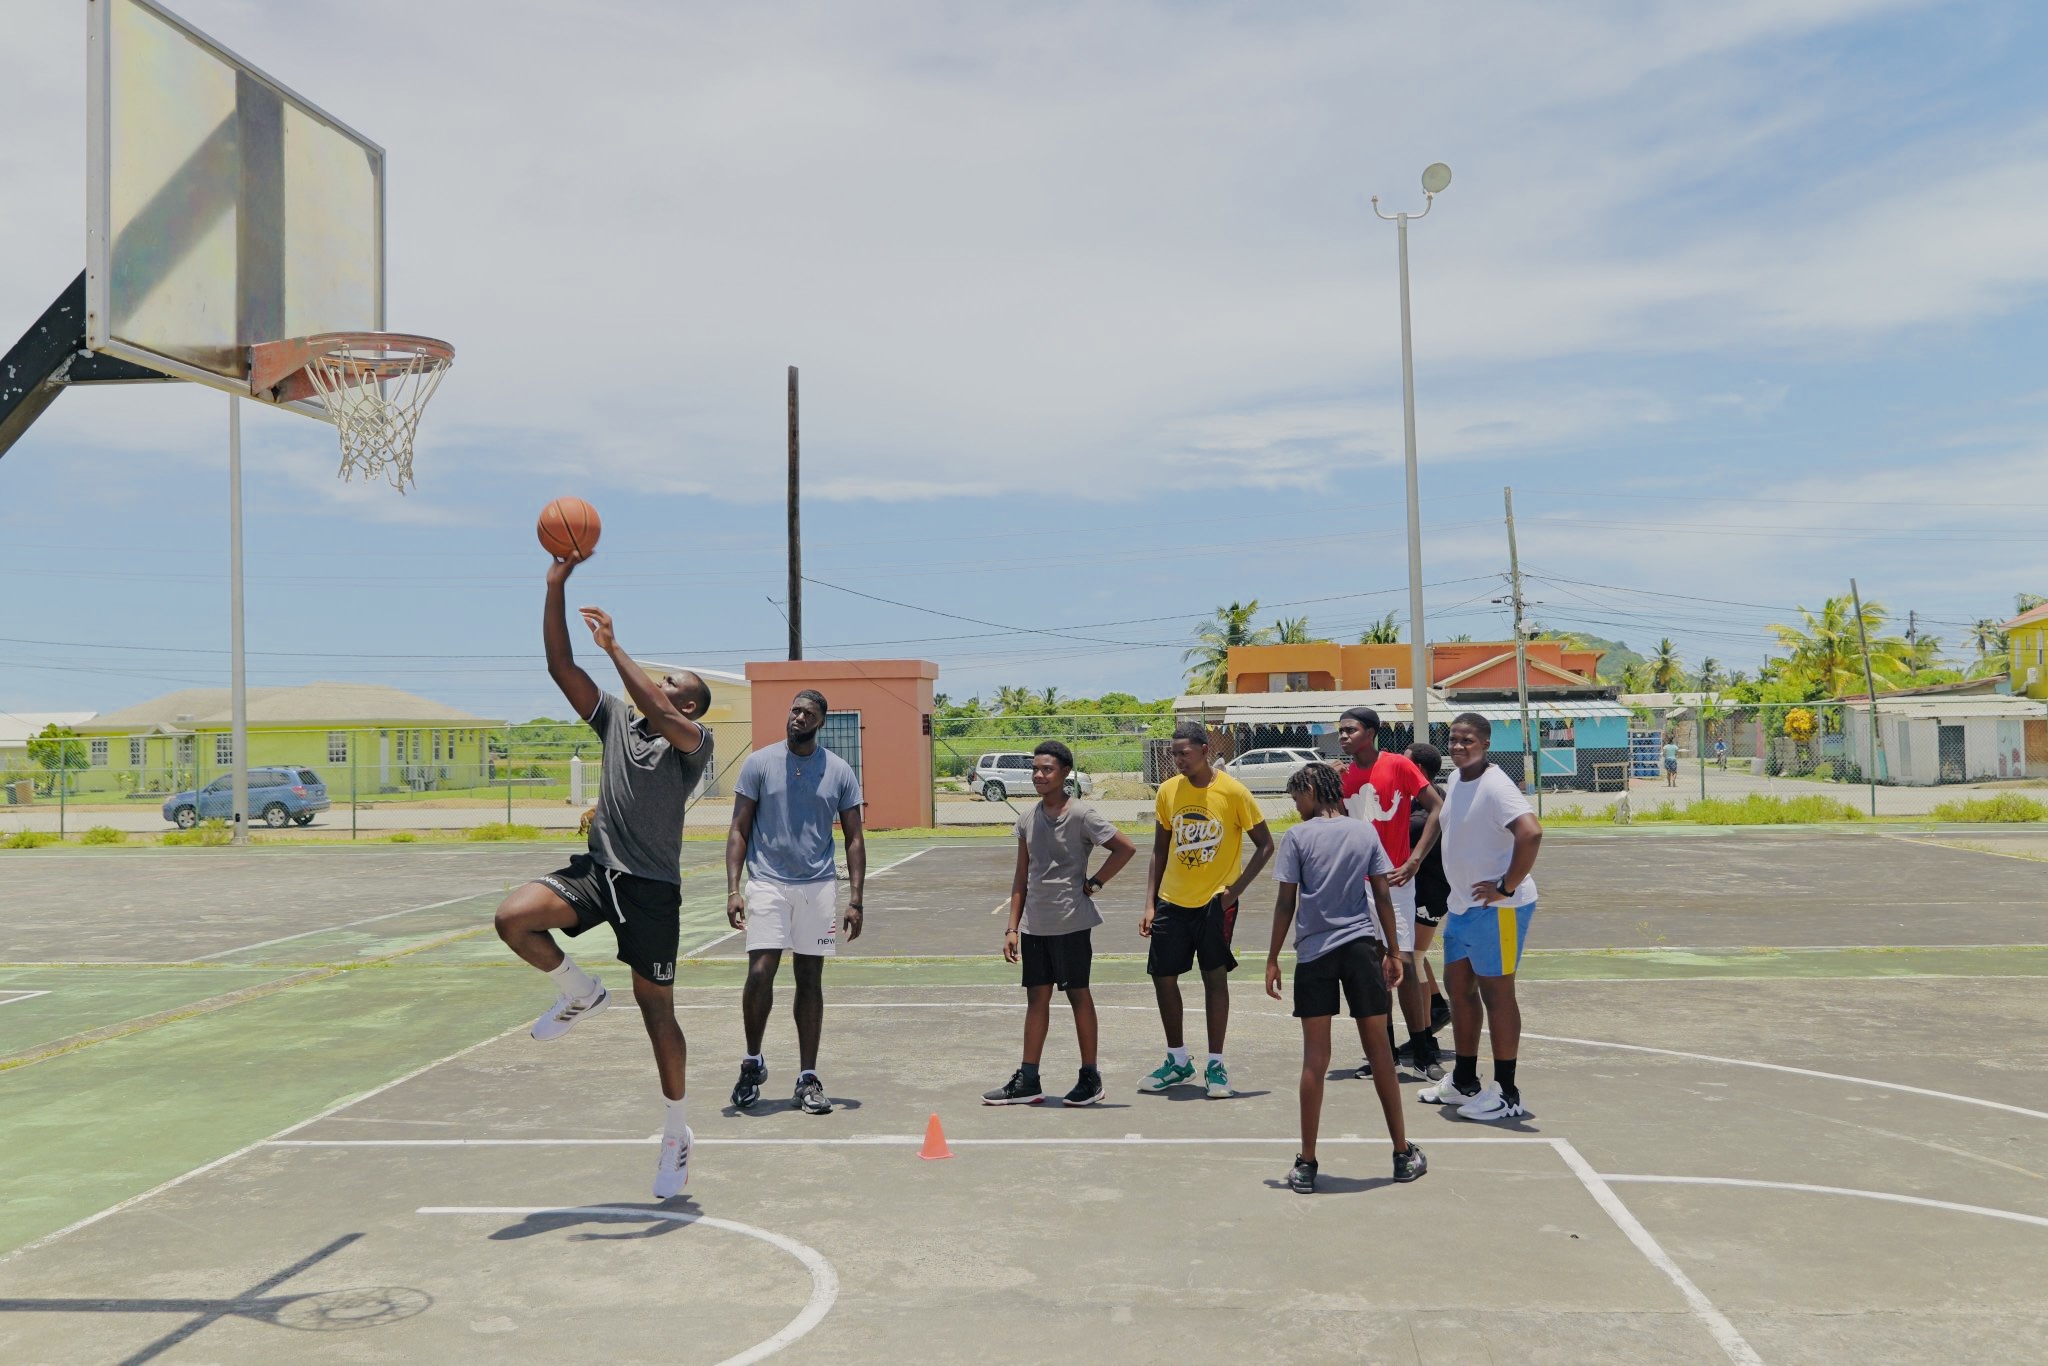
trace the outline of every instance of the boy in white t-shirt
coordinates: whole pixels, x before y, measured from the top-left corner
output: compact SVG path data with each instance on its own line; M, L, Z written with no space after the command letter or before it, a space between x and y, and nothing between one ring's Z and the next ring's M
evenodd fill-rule
M1478 714L1464 713L1450 723L1448 749L1455 772L1445 794L1440 820L1444 870L1450 889L1450 913L1444 922L1445 988L1451 1005L1456 1059L1452 1075L1420 1093L1423 1103L1457 1106L1461 1118L1498 1122L1527 1116L1515 1075L1521 1024L1513 979L1538 903L1533 876L1542 830L1525 797L1503 772L1489 763L1490 723ZM1495 1066L1494 1081L1481 1090L1477 1069L1478 1036L1483 1021L1489 1032Z

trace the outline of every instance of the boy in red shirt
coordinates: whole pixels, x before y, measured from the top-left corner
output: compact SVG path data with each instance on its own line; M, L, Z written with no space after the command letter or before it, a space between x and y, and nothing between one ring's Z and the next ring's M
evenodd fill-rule
M1404 755L1382 751L1379 746L1379 716L1373 708L1362 706L1346 710L1338 722L1339 743L1351 761L1341 777L1347 815L1370 822L1395 869L1388 879L1395 907L1399 953L1407 966L1397 993L1409 1034L1414 1070L1433 1081L1442 1075L1435 1037L1431 1031L1424 978L1415 961L1416 888L1413 881L1422 861L1418 850L1427 850L1437 839L1436 823L1442 799L1418 767ZM1426 813L1421 838L1411 843L1410 810L1418 806Z

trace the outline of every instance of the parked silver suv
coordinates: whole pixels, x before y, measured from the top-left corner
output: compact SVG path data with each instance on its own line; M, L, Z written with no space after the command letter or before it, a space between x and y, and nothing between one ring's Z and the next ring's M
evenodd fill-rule
M1034 794L1031 776L1032 755L1027 752L982 754L977 760L970 780L972 788L989 801L1002 801L1011 796L1029 796ZM1077 768L1069 777L1067 787L1070 794L1083 797L1092 793L1092 779Z

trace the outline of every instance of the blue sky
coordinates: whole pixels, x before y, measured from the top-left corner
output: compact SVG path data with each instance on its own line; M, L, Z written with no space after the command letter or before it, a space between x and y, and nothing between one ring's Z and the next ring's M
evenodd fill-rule
M1424 6L371 4L369 22L337 27L326 6L184 0L179 12L390 148L390 325L450 337L461 357L427 419L415 494L338 484L327 428L263 410L246 422L251 680L380 679L495 717L562 711L540 667L534 511L557 492L587 496L606 516L604 548L576 579L638 653L729 668L780 653L783 367L803 367L809 572L870 597L814 586L805 601L811 653L931 657L956 697L1008 683L1170 695L1192 623L1221 601L1252 597L1341 638L1406 603L1393 230L1369 206L1420 209L1419 170L1443 159L1457 180L1412 235L1425 557L1433 633L1501 633L1501 487L1513 484L1530 595L1542 620L1754 669L1772 623L1858 583L1958 648L1965 625L2047 585L2048 100L2037 81L2048 25L2025 3L1790 3ZM226 675L225 402L214 390L167 386L69 393L0 464L0 709L104 709ZM83 4L21 0L0 53L0 123L53 132L0 145L0 331L23 329L82 265Z

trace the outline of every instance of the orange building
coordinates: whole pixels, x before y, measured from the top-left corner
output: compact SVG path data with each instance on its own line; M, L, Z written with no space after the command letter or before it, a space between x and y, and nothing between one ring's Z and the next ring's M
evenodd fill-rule
M1412 647L1406 643L1351 645L1330 643L1246 646L1229 649L1226 668L1232 694L1411 688ZM1431 686L1447 693L1512 693L1516 687L1515 652L1513 642L1452 642L1426 646ZM1526 645L1529 691L1532 696L1584 691L1598 686L1598 666L1604 651L1574 649L1557 640L1531 640Z
M789 706L796 693L810 687L824 694L830 709L820 740L852 766L862 785L865 826L874 830L935 825L931 720L937 665L931 661L895 659L778 661L747 663L755 749L784 739Z

